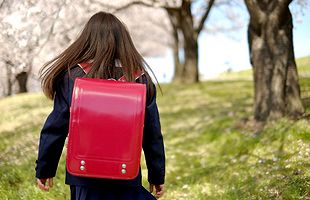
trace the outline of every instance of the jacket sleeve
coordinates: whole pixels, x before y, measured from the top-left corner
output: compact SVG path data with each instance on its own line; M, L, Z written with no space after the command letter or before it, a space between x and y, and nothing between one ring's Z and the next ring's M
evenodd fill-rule
M143 140L143 148L145 156L148 172L148 182L154 184L163 184L165 179L165 156L163 138L161 131L160 119L159 118L158 108L156 102L156 89L154 85L155 93L151 99L148 96L148 101L145 113L145 120Z
M55 176L58 164L68 132L69 114L69 108L68 95L69 91L68 85L69 80L63 77L57 87L54 101L54 106L52 111L48 117L41 131L40 139L39 144L38 156L36 168L36 178L47 178Z

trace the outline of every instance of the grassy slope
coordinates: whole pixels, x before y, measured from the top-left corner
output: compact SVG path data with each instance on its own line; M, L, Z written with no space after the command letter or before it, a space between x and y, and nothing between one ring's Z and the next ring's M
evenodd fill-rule
M310 199L310 165L309 161L310 147L310 126L308 121L304 119L295 122L287 119L269 123L259 137L254 137L250 129L242 128L244 119L252 115L252 83L248 81L227 81L225 82L208 82L195 85L180 86L174 85L163 85L164 96L159 95L158 102L160 110L166 148L167 162L167 175L166 184L167 192L163 200L184 199L260 199ZM51 192L47 193L41 192L35 187L34 168L40 128L51 109L51 102L47 100L40 94L25 94L3 99L0 100L0 199L69 199L69 190L64 184L64 156L62 157L55 182L55 186ZM302 79L302 88L310 84L310 79ZM147 186L145 179L146 170L143 164L143 171L144 177L143 184ZM310 105L306 105L308 113L310 110Z
M307 57L304 57L296 59L296 63L298 67L298 72L301 77L310 77L310 56L305 56ZM252 71L251 69L249 70L244 70L236 72L226 73L228 72L223 73L218 77L221 79L252 79Z

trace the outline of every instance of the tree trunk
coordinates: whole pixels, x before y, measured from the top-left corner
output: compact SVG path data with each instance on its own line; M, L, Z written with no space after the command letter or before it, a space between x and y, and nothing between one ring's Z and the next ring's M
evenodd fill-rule
M28 73L24 71L16 75L16 78L18 82L19 88L18 94L19 93L24 93L28 92L27 86L28 74Z
M288 4L281 2L268 0L268 2L264 1L256 2L252 0L245 0L250 14L250 21L248 29L251 62L253 67L255 97L254 106L254 113L256 121L265 121L269 118L274 120L284 116L285 114L297 116L303 113L304 109L302 105L300 96L297 70L294 58L292 35L292 19Z
M174 64L175 68L174 69L174 73L173 82L177 82L178 83L182 82L182 73L184 68L184 64L181 63L179 57L179 50L178 50L175 48L173 48L173 52Z
M198 44L197 40L192 41L192 40L189 41L185 40L185 48L184 46L185 55L184 53L185 59L184 68L183 70L182 79L184 82L191 83L195 83L199 82L199 78L198 61Z
M287 108L286 110L287 114L293 117L297 117L301 115L304 111L304 108L302 104L300 90L299 80L295 58L293 44L293 27L292 16L290 12L289 13L289 26L288 33L287 33L289 37L289 48L287 76L286 83L286 98L285 100Z
M182 20L179 22L181 31L182 31L184 43L184 67L182 71L182 81L188 83L195 83L199 82L198 60L198 33L197 33L195 28L194 27L193 18L191 10L191 1L182 1L181 17L178 19Z
M179 25L180 19L180 14L178 11L174 10L167 9L167 11L170 21L172 28L173 43L172 45L174 64L174 73L173 82L175 82L180 83L182 80L182 72L184 67L184 63L181 63L180 58L180 44L179 33L180 23Z
M7 71L6 75L7 89L7 90L5 94L7 96L11 96L12 94L13 83L12 80L12 64L13 66L12 62L8 61L5 61L6 65L6 73Z
M180 9L172 9L166 8L171 23L173 28L174 46L174 55L175 69L174 82L195 83L199 82L198 59L198 33L194 26L192 13L191 12L191 1L183 1ZM179 51L181 44L184 51L184 61L185 62L181 63L179 57ZM180 41L178 33L182 34L182 41Z

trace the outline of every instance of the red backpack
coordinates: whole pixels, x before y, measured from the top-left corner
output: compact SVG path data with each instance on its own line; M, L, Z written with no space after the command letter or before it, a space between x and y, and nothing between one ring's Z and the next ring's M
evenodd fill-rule
M76 78L74 86L70 111L70 121L67 151L67 169L69 173L77 176L126 180L135 178L139 172L143 133L146 95L146 88L145 84L126 82L124 78L117 80L109 80L85 78ZM86 67L82 67L85 71Z

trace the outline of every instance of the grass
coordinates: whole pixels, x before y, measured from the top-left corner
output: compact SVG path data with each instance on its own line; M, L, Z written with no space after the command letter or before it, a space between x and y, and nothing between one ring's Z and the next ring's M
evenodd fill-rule
M239 79L248 80L252 80L252 78L253 74L251 69L247 69L249 70L245 70L233 72L225 72L221 74L220 74L219 78L227 80L225 79L241 80ZM310 77L310 56L305 56L307 57L304 57L296 59L296 64L298 68L298 72L300 77Z
M308 57L305 57L297 59L297 64L299 72L299 74L302 74L300 75L309 77L310 75L310 56L306 56Z
M158 101L166 149L167 170L166 179L166 193L163 200L170 200L241 199L310 199L310 164L309 160L310 150L310 125L308 119L302 119L295 121L285 118L275 122L269 122L261 135L255 136L252 130L245 125L246 119L251 118L252 112L253 94L252 81L238 81L212 81L194 85L162 85L164 96L158 95ZM42 94L22 94L0 100L0 199L69 199L69 189L64 183L65 161L65 152L61 159L55 180L55 187L48 193L43 192L35 187L35 162L40 129L52 107L52 102L47 100ZM303 78L301 82L303 97L310 97L306 92L310 79ZM143 162L143 185L147 188L146 175L146 169ZM310 113L310 105L305 103L306 111Z

